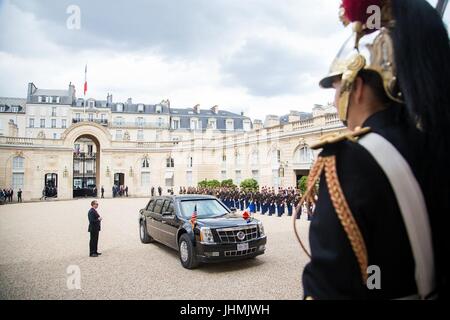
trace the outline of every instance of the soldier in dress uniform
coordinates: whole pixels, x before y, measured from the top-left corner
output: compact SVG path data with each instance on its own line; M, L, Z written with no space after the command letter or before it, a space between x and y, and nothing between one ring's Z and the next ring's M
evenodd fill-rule
M289 195L287 199L287 203L286 205L288 212L288 216L292 216L292 195Z
M305 250L311 259L303 271L303 286L306 299L425 299L448 296L448 265L446 255L450 252L446 235L450 212L449 162L450 136L447 129L450 123L450 50L448 33L437 10L424 0L344 0L341 9L342 20L347 24L352 23L354 36L343 47L333 63L330 74L319 83L323 88L335 88L336 94L335 102L340 118L350 131L343 135L325 137L322 142L314 147L323 149L310 172L304 202L314 201L315 183L319 180L318 196L309 231L310 253ZM376 29L369 9L369 5L377 5L381 10L380 25ZM369 276L379 272L379 285L368 285ZM439 1L440 9L445 8L444 1ZM296 229L297 240L302 241Z

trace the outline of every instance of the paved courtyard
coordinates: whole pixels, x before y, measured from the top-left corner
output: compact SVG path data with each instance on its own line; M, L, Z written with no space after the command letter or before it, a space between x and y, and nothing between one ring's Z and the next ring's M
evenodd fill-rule
M0 299L212 299L298 299L302 298L301 275L307 258L302 252L294 236L291 217L271 217L255 215L263 221L268 240L266 253L254 259L220 264L202 265L196 270L186 270L181 266L177 252L158 244L142 244L139 239L137 218L139 209L145 206L147 199L100 199L99 212L103 217L98 250L104 254L97 258L88 258L88 244L89 240L87 214L91 199L17 204L0 206ZM68 289L69 266L79 267L81 278L81 289ZM299 226L303 239L307 239L308 222L302 217Z

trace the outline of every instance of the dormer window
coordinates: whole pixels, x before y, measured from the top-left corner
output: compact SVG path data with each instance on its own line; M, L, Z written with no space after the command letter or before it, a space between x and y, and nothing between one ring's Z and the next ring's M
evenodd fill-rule
M117 112L123 112L123 104L119 103L121 104L117 104Z
M48 96L47 96L45 100L47 104L48 103L51 103L52 101L52 97Z
M138 104L138 112L142 113L143 111L144 113L144 105L142 104Z
M162 113L162 106L161 105L157 105L156 108L156 113L159 113L157 114Z
M19 107L17 106L12 106L11 111L15 113L17 113L19 111Z
M56 103L58 103L59 105L60 101L60 97L56 97Z
M45 100L43 96L38 96L38 102L41 103Z
M89 101L88 105L89 103L89 108L94 108L95 104L95 101Z
M217 129L216 119L208 119L208 128L211 129Z
M5 110L5 106L0 106L0 112L4 112Z
M234 121L231 119L227 119L226 122L226 130L234 130Z
M251 129L251 125L250 120L244 120L243 123L243 127L244 131L250 131Z

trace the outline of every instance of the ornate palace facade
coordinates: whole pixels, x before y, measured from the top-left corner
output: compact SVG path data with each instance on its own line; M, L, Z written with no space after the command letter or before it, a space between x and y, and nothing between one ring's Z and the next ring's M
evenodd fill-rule
M39 199L47 186L62 200L83 195L95 187L99 190L103 186L107 197L112 195L112 185L127 185L132 196L148 196L152 187L173 188L176 192L179 187L195 186L204 179L232 179L238 185L242 179L255 178L262 186L294 186L300 177L307 174L316 155L308 146L318 141L322 135L345 131L332 106L316 106L311 114L296 112L283 116L268 115L264 121L251 119L243 115L221 110L216 106L204 110L198 104L192 108L171 108L169 100L153 105L134 103L129 98L127 102L113 102L111 94L106 100L76 99L74 87L70 84L68 90L51 90L39 89L31 82L28 86L27 98L0 98L0 188L23 189L23 200Z

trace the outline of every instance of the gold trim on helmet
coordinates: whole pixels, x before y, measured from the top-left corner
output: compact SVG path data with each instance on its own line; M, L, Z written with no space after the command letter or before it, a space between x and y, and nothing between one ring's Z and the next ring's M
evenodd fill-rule
M359 35L355 32L344 44L332 64L328 75L324 78L319 83L322 88L331 88L334 81L341 80L341 91L337 107L341 121L347 120L347 112L350 94L352 90L354 81L361 70L371 70L379 74L383 82L384 89L389 98L399 103L403 103L401 93L398 89L397 83L396 70L394 59L394 49L389 29L383 28L372 34L367 35L360 40L356 38ZM352 44L356 42L359 43L357 49Z

